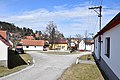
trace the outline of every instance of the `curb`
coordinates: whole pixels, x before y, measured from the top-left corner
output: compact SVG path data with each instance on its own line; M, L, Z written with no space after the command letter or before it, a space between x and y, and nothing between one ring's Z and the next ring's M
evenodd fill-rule
M35 60L33 58L33 64L28 66L28 67L25 68L17 72L9 74L9 75L4 76L0 78L0 80L2 80L6 78L10 77L14 75L19 74L19 73L27 70L30 69L35 66Z

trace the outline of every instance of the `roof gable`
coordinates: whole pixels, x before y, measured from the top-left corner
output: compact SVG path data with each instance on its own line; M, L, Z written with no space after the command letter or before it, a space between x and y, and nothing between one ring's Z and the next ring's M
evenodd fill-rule
M2 30L0 30L0 35L5 39L7 39L7 32Z
M5 38L0 35L0 39L5 45L10 46L12 45L5 39Z

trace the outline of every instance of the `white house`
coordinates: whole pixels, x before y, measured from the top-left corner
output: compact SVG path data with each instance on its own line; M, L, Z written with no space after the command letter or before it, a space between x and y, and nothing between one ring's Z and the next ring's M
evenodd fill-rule
M120 80L120 60L119 62L120 58L120 35L119 37L120 31L120 11L104 28L94 36L94 42L95 40L94 44L95 42L94 47L95 45L94 53L94 57L96 61L99 65L98 65L104 72L109 80Z
M9 47L11 46L5 38L0 35L0 66L8 67L8 55Z
M21 40L21 42L23 45L23 50L43 50L44 42L44 40L31 40L23 39L25 40Z
M81 40L81 42L79 44L78 49L81 50L85 50L93 52L94 46L93 48L93 43L95 42L91 42L94 40Z
M80 44L79 42L79 48L77 49L81 50L85 50L85 44L84 40L81 40Z

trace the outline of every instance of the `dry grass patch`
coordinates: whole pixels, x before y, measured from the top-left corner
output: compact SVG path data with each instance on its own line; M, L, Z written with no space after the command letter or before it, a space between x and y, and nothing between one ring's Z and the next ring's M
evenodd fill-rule
M20 65L22 66L18 66L12 69L4 68L6 67L0 67L0 77L2 77L10 74L13 73L17 72L27 67L27 65Z
M84 55L80 57L80 60L87 60L94 61L94 59L92 55L90 54L88 55Z
M33 63L33 58L28 54L19 54L23 60L24 60L27 64L29 60L32 65Z
M17 72L29 66L27 65L21 65L14 68L10 69L9 69L5 67L0 67L0 77L6 76L7 75ZM27 63L27 62L29 59L32 63L32 57L28 54L19 54L23 60Z
M90 64L76 64L78 65L74 64L64 72L60 79L57 80L104 80L104 79L101 74L99 70L96 65Z

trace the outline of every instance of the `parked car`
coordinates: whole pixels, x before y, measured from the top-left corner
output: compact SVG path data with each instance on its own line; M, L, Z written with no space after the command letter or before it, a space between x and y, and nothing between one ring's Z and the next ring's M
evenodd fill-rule
M23 54L24 53L23 46L21 43L19 43L16 45L15 52L17 54Z

